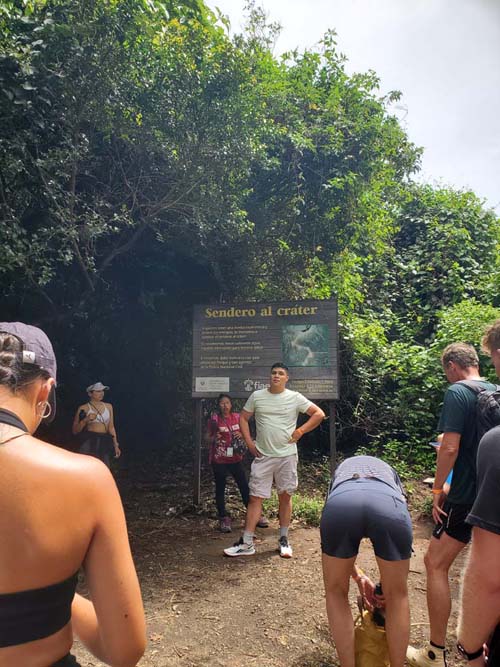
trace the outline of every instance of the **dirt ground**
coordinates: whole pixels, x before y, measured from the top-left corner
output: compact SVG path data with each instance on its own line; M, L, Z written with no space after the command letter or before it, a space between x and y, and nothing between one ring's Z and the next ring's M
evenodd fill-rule
M205 514L177 513L168 495L160 490L135 489L124 494L132 546L142 588L147 618L149 644L139 667L333 667L338 664L327 626L320 563L319 530L294 524L289 535L294 549L294 559L282 560L277 553L277 522L272 520L270 528L258 530L257 556L232 559L223 557L222 550L238 538L242 520L235 521L233 535L223 535L215 530L216 522ZM411 609L411 639L418 646L426 639L428 629L425 596L426 585L423 559L432 525L414 512L415 540L409 582ZM449 666L460 664L453 644L460 576L464 560L462 556L455 565L451 576L453 603L453 614L450 624L449 642L451 650ZM357 563L375 580L377 571L370 544L363 543ZM102 663L90 656L77 641L73 649L83 667L102 667ZM356 586L351 584L353 610Z

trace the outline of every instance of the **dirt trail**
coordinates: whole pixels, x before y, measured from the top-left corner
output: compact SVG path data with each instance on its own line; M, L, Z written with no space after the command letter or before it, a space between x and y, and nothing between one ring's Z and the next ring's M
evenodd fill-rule
M335 652L330 641L325 612L320 562L319 529L294 527L290 538L294 551L294 559L282 560L277 553L277 524L272 522L270 529L260 530L257 556L231 559L222 557L222 550L238 536L238 530L229 536L214 532L214 522L202 516L167 517L157 508L146 521L144 516L129 519L131 538L142 587L147 614L149 645L139 667L248 667L332 667L337 664ZM420 644L427 635L427 615L425 599L425 573L423 558L431 528L429 522L415 523L415 542L409 582L412 617L412 640ZM371 546L363 542L358 562L369 575L376 579L376 569ZM451 631L456 627L456 603L463 558L459 558L452 572L453 617L450 623ZM83 667L102 667L101 663L90 656L79 644L74 649ZM452 650L449 665L459 664L457 655ZM355 585L351 585L351 592L354 604Z

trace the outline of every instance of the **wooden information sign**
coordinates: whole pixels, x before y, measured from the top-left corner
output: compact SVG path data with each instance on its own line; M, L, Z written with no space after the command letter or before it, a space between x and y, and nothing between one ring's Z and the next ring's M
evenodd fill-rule
M310 399L334 400L338 398L337 304L334 300L255 303L201 305L194 307L192 397L197 398L215 397L223 391L236 398L245 398L255 390L269 386L270 366L279 360L289 367L290 379L287 387L302 393Z

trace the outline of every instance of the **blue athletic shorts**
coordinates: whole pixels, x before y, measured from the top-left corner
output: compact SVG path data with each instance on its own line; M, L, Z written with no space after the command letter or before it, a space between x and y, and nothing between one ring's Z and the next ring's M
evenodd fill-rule
M322 553L339 558L351 558L358 555L360 540L367 537L371 540L376 556L384 560L397 561L409 559L412 551L412 526L409 513L403 497L387 484L375 479L362 478L341 483L330 495L323 510L320 527Z

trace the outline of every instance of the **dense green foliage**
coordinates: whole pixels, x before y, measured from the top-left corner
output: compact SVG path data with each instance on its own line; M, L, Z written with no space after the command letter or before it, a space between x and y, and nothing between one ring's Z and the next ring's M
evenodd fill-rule
M390 457L426 464L425 443L433 435L444 383L439 366L439 352L446 343L463 338L478 344L483 326L499 314L499 220L471 193L414 184L420 154L390 111L398 93L381 94L375 73L347 75L333 33L327 33L319 50L276 57L271 53L277 27L267 24L263 13L252 5L246 33L230 40L221 21L198 0L87 0L16 0L0 4L0 268L3 316L40 323L55 342L60 363L61 394L65 430L86 384L99 378L112 385L123 438L138 447L178 446L190 438L190 320L192 304L216 300L338 297L341 320L342 397L339 406L339 441L342 447L383 448Z

